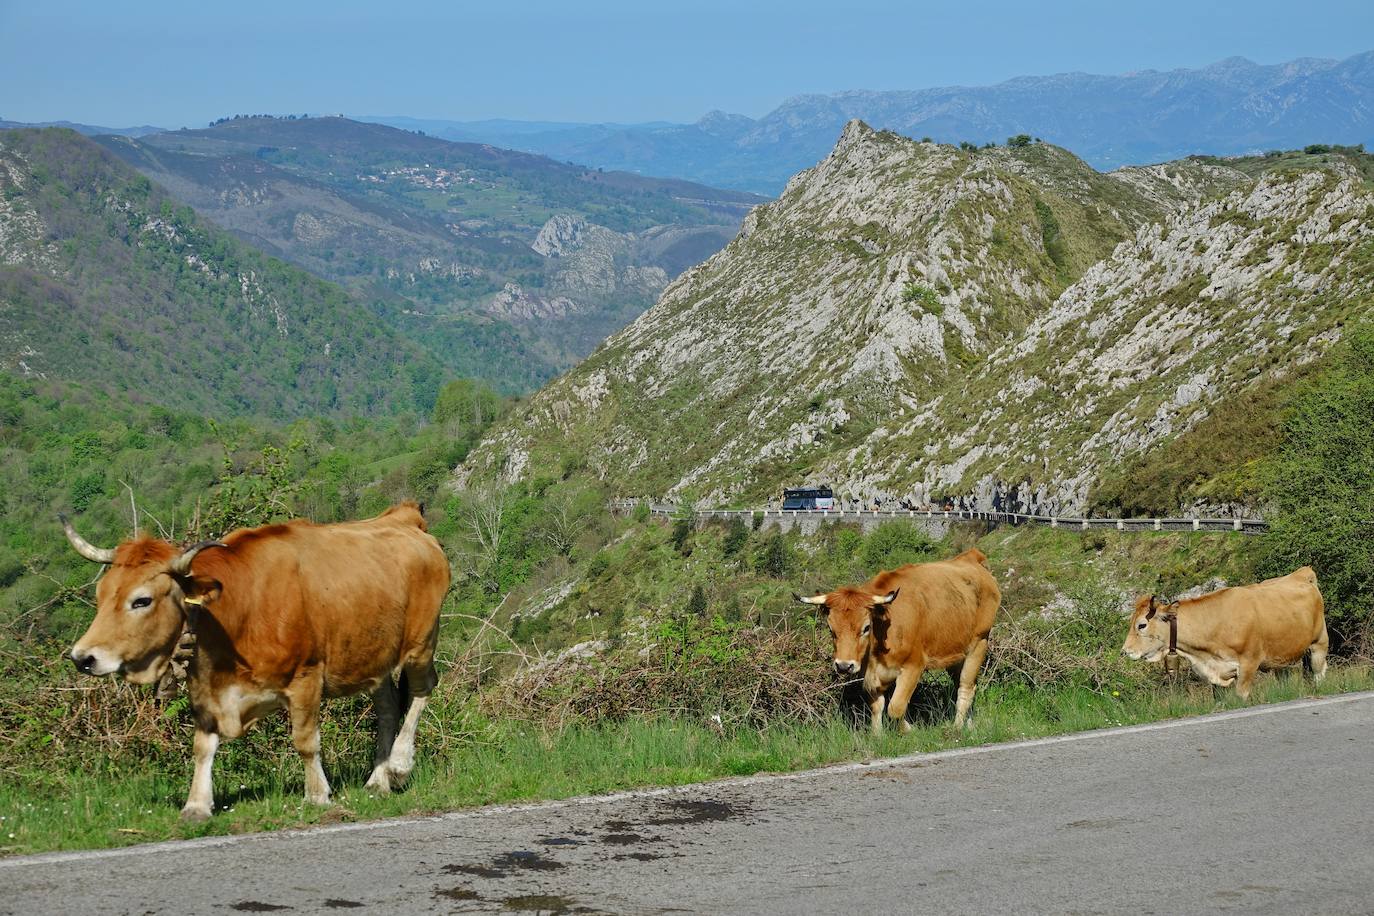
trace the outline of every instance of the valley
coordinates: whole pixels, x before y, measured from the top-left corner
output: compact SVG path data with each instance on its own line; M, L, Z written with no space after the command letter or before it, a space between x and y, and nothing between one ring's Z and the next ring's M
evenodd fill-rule
M100 143L213 222L267 252L344 286L373 305L393 330L430 350L455 374L482 378L511 393L529 391L573 364L650 305L671 278L719 249L734 235L745 212L764 198L750 194L580 167L485 145L453 142L342 118L252 118L226 119L207 129L99 139Z

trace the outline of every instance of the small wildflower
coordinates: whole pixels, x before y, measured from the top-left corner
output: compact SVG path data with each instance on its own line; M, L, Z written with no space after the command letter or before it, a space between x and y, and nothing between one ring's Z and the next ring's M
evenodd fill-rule
M1113 690L1112 692L1112 696L1115 697L1119 697L1120 695L1119 691Z

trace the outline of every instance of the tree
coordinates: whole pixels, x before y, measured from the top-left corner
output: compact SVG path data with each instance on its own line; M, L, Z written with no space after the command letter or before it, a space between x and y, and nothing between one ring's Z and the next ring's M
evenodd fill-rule
M1032 139L1030 135L1026 134L1019 134L1008 138L1007 143L1008 147L1016 148L1027 147L1031 145Z
M535 536L558 554L564 556L570 556L579 538L586 531L600 506L598 495L586 489L571 489L567 487L549 491L542 506L541 516L535 528Z
M506 490L494 486L464 494L457 502L456 525L458 530L459 552L463 567L468 577L477 580L485 591L494 594L501 590L501 565L505 557L506 543L504 522L510 496Z

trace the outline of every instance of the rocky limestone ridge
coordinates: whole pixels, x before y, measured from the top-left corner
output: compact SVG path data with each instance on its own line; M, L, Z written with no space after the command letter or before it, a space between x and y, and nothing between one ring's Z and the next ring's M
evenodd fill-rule
M1358 174L1338 159L1319 168L1254 173L1224 163L1190 160L1103 174L1049 144L971 151L911 140L851 122L826 160L793 178L779 201L754 209L730 246L669 284L656 305L574 370L539 393L515 419L475 451L462 475L523 475L566 452L579 452L623 493L694 494L704 503L755 503L800 480L827 480L849 498L975 495L989 501L994 487L1016 483L1023 506L1061 512L1078 511L1103 470L1197 424L1214 402L1316 357L1339 335L1340 320L1370 292L1371 195Z

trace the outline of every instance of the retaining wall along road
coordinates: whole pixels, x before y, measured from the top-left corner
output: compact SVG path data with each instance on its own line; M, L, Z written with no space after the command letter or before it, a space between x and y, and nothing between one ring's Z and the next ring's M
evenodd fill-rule
M934 537L942 537L953 522L978 521L993 525L1035 525L1076 530L1111 529L1122 531L1233 531L1249 534L1265 532L1269 526L1264 520L1249 518L1091 518L1032 515L1016 513L966 510L855 510L693 509L690 515L698 520L741 518L749 522L756 515L762 515L764 525L777 525L783 530L798 528L809 533L823 523L837 522L858 523L867 531L888 520L908 520L920 524ZM648 503L651 515L673 518L679 517L687 510L682 507L656 503ZM641 500L615 500L609 505L613 512L630 513L640 504Z

